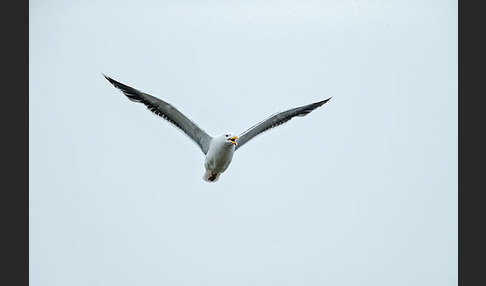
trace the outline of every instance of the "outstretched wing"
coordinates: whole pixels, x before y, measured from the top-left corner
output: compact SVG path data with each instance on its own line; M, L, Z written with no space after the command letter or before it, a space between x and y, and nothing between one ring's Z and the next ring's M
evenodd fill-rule
M146 105L149 110L165 119L166 120L171 123L182 131L199 146L203 153L206 154L209 148L212 137L170 104L162 100L121 83L103 74L104 77L114 86L125 94L129 100Z
M321 106L331 99L331 96L330 98L304 106L298 107L277 113L250 128L241 134L238 139L238 144L235 150L239 148L256 136L270 129L280 125L287 122L293 118L297 116L301 117L305 116L311 112L315 109Z

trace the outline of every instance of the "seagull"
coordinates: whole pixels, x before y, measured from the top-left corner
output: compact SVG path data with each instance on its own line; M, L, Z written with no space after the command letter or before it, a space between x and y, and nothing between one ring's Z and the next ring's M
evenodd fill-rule
M211 136L172 105L156 97L140 91L134 88L119 82L103 74L103 75L113 86L119 90L131 101L144 104L147 109L166 120L182 131L186 135L197 144L205 156L205 172L202 179L208 182L217 182L221 174L225 172L229 166L232 160L234 152L240 148L256 136L270 129L278 126L289 121L294 117L301 117L305 116L317 108L329 101L331 97L321 101L275 113L266 119L256 124L245 131L238 136L231 132L228 132L215 137Z

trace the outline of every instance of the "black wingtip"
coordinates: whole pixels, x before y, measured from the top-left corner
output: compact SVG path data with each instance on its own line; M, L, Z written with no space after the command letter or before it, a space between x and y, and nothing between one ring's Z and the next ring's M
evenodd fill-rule
M330 97L326 99L320 102L323 104L327 103L332 97Z
M332 97L330 97L326 99L315 103L311 105L314 106L319 107L323 105L329 101Z
M132 90L136 90L131 87L123 84L113 79L108 76L107 76L102 73L102 74L112 85L118 89L120 89L123 93L123 91Z
M116 82L117 84L117 82L108 76L106 76L106 75L102 73L102 74L105 78L106 79L112 84L115 85Z

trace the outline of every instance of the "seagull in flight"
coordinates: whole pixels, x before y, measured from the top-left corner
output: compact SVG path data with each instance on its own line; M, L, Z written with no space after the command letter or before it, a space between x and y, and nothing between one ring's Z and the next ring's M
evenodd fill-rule
M238 136L231 132L228 132L215 137L211 136L172 105L160 99L117 81L103 74L103 75L114 87L118 89L131 101L143 104L151 111L169 122L179 129L195 142L205 156L205 172L202 179L208 182L216 182L222 173L226 171L232 160L234 152L256 136L266 131L289 121L294 117L301 117L305 116L317 108L329 101L331 97L321 101L275 113L266 119L249 128Z

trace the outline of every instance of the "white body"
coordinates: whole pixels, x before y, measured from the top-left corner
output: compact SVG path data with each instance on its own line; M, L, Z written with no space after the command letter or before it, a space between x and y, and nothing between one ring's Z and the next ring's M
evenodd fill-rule
M224 134L218 137L216 137L211 141L209 149L205 157L205 167L206 171L203 177L204 180L210 182L216 182L221 174L226 171L230 164L232 160L235 149L236 144L226 139L235 135L230 133L228 134Z

